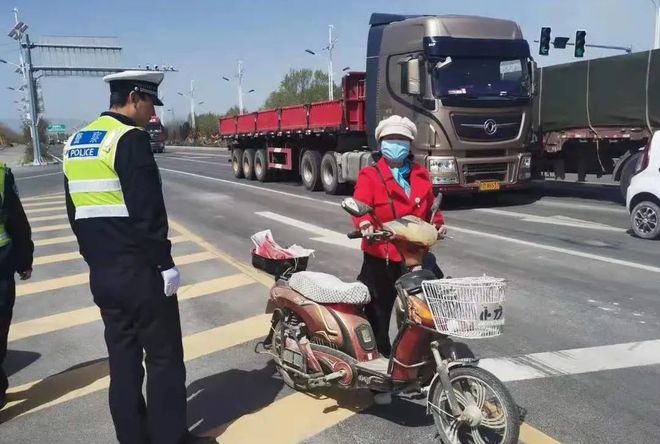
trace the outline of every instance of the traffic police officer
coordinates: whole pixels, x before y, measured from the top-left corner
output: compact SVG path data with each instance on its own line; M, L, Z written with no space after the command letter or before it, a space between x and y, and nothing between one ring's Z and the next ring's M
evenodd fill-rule
M179 284L179 273L171 257L171 242L167 239L168 222L158 169L151 150L149 135L143 129L155 113L154 106L162 106L157 90L163 79L163 73L150 71L127 71L104 77L110 86L110 110L71 137L65 148L63 165L68 216L82 255L90 267L90 288L105 325L105 340L108 347L110 375L109 404L119 443L149 443L158 444L179 443L187 441L185 372L180 321L176 294ZM143 352L147 375L146 404L142 392L144 374Z
M6 356L8 336L15 299L15 285L14 274L18 272L22 281L31 278L34 247L31 237L31 229L20 201L13 176L10 170L4 163L0 162L0 409L6 404L5 396L8 385L7 376L2 367L3 362Z

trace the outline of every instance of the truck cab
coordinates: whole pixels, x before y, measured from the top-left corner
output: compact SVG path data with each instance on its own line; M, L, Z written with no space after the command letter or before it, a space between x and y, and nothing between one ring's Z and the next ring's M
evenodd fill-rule
M157 153L163 153L165 146L165 141L167 137L165 128L162 124L160 118L157 116L153 116L150 120L145 129L149 133L152 152Z
M459 191L492 191L525 187L531 177L531 156L527 153L531 131L531 113L534 90L535 63L531 58L528 43L524 40L520 27L513 21L488 18L463 16L409 16L386 14L372 14L367 53L366 122L369 145L372 151L377 149L373 133L380 120L394 114L408 117L417 124L418 132L414 145L415 160L428 168L434 186L444 192Z

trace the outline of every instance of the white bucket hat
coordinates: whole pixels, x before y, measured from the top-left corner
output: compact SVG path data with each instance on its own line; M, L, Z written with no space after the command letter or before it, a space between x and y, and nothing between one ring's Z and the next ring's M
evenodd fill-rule
M394 134L403 136L413 141L417 134L417 129L415 124L410 119L396 115L393 115L380 121L375 131L375 137L378 142L381 138L385 136Z

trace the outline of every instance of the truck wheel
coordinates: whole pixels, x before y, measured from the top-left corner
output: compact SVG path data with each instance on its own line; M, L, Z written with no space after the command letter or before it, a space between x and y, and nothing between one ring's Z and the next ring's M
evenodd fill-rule
M337 195L343 193L345 188L345 184L339 182L339 169L334 152L327 152L323 157L321 163L321 179L323 188L328 195Z
M254 175L255 171L254 170L254 165L255 149L246 149L243 154L242 167L243 165L243 174L246 179L250 180L254 180L255 176Z
M627 191L631 181L636 166L639 158L643 154L639 153L631 156L621 170L620 180L619 183L621 192L624 200L626 199Z
M239 179L243 178L243 169L242 165L243 159L243 150L239 148L234 148L232 151L232 158L231 156L232 164L232 169L235 177Z
M321 189L321 176L320 172L321 168L321 157L318 152L309 150L305 152L302 158L300 172L303 184L306 189L310 191L317 191Z
M270 178L270 173L268 169L267 154L266 149L260 149L255 152L254 161L254 171L256 179L261 182L267 182Z

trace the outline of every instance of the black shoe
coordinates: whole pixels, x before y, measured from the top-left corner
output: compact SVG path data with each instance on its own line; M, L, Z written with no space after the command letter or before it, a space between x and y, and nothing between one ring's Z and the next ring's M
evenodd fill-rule
M2 394L1 396L0 394L0 410L2 410L6 404L7 403L6 394Z

